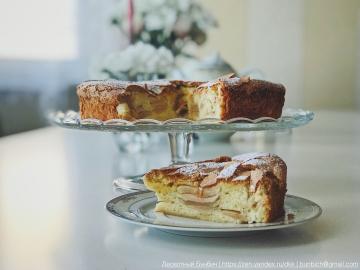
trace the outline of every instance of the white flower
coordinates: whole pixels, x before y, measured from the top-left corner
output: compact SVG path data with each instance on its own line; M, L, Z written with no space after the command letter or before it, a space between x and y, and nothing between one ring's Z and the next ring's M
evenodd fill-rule
M164 47L156 48L149 44L139 42L128 47L124 50L120 52L114 52L105 57L103 61L99 66L100 72L96 73L99 74L104 73L104 70L116 75L127 74L131 76L135 76L138 74L156 74L165 75L171 72L175 63L174 57L170 50Z
M169 50L164 47L160 47L157 51L157 68L160 72L158 73L166 73L169 71L169 67L174 65L174 61L175 61L174 57L170 50Z
M148 13L144 15L144 23L146 30L150 31L159 30L164 30L165 33L170 33L173 28L177 18L176 12L177 11L166 6L162 6L164 7L159 7L159 9L149 12Z
M210 14L199 5L197 1L193 0L134 0L134 21L135 29L141 29L142 21L145 23L145 27L148 31L166 29L166 33L172 30L177 20L177 15L181 14L187 18L190 25L194 22L200 25L201 29L214 25L215 21L211 14ZM128 13L128 0L121 0L118 6L119 11L117 15L122 21L123 26L126 30L128 27L128 23L127 19Z
M165 44L174 50L175 53L179 53L183 46L180 41L190 42L194 40L197 44L201 44L201 40L205 40L208 29L216 26L216 21L213 16L209 13L195 0L134 0L133 28L134 32L133 39L153 43L159 46L159 44ZM119 7L120 9L116 16L117 21L119 21L119 25L124 32L128 33L129 29L128 10L128 0L121 0ZM172 34L175 34L175 41L173 38ZM190 36L190 40L185 38ZM193 30L201 30L199 31L191 31ZM192 29L196 27L199 29Z
M122 52L113 52L105 57L104 59L103 66L110 70L121 72L126 71L130 69L132 64L131 65L131 60L132 56L129 54L125 54Z
M183 12L185 12L189 10L191 2L189 1L191 0L179 0L181 1L176 1L176 2L178 5L178 9Z
M148 13L144 18L144 23L147 30L151 31L155 30L159 30L163 28L164 23L159 15L151 13Z

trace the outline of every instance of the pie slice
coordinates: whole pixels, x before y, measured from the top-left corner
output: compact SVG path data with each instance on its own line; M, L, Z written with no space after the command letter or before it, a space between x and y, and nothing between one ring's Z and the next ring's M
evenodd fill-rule
M155 192L158 199L155 210L166 214L222 223L246 223L271 222L284 214L284 199L286 191L286 178L287 168L285 162L277 155L266 153L249 153L231 158L226 156L220 157L215 159L152 170L144 176L144 182L147 188Z

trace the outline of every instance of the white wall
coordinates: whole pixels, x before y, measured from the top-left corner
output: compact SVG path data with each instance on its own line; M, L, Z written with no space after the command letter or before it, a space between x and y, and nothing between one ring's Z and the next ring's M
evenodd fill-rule
M303 103L303 36L304 17L303 15L304 9L302 0L247 0L247 33L246 37L247 51L247 65L250 67L257 67L263 71L267 79L277 82L283 83L287 88L286 99L286 105L292 107L302 107Z

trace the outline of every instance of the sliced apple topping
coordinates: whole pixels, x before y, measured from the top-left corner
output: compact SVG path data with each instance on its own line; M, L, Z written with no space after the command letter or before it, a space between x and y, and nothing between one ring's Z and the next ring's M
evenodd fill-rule
M181 194L179 193L178 197L186 202L198 203L203 204L209 204L213 203L217 200L219 196L218 194L214 196L210 197L198 197L197 195L191 194Z
M119 115L126 115L130 113L130 109L127 103L120 103L116 108L117 111Z

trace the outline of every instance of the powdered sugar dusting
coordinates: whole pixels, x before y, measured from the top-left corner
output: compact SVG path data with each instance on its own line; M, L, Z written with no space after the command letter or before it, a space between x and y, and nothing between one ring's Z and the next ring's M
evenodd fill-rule
M240 181L244 181L250 179L250 190L251 192L255 191L258 182L263 179L269 179L263 176L270 173L278 179L282 179L286 178L286 165L278 156L267 153L250 153L233 157L231 161L227 159L219 161L207 161L181 165L177 165L172 167L163 168L169 170L168 175L182 175L190 177L196 181L201 181L202 186L216 185L219 180Z
M201 175L207 175L212 172L217 170L223 168L225 163L219 162L206 162L202 163L199 163L187 164L174 167L172 168L176 169L174 173L171 174L176 174L191 175L195 173L199 173Z
M231 159L236 160L244 162L252 159L256 159L271 156L271 154L270 153L260 152L256 152L252 153L247 153L236 156Z
M240 165L240 163L238 162L234 162L230 164L229 165L224 167L220 172L217 177L217 179L227 179L233 177L236 171Z

